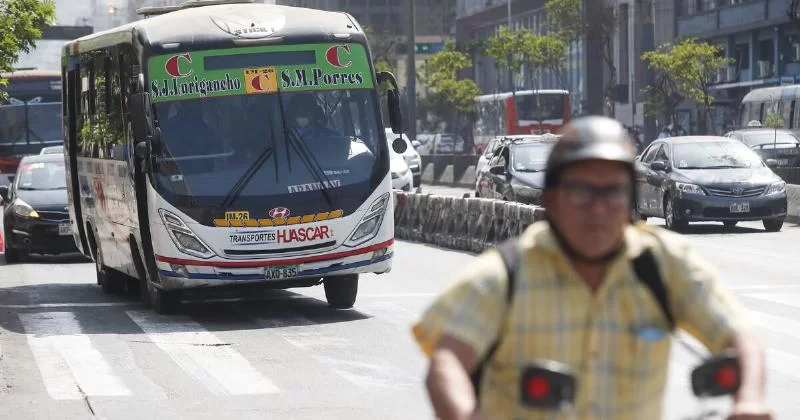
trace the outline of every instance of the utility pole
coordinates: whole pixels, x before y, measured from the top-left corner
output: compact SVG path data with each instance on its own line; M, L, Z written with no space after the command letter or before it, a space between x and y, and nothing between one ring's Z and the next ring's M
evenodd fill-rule
M507 26L509 31L512 31L511 22L512 17L511 12L511 0L507 0ZM508 72L509 79L511 84L512 92L516 92L516 88L515 81L513 75L513 71L509 67ZM515 132L510 134L516 134Z
M415 48L415 0L408 0L409 5L408 9L409 17L408 15L407 52L407 97L408 109L407 122L408 130L407 135L410 140L416 140L416 71Z

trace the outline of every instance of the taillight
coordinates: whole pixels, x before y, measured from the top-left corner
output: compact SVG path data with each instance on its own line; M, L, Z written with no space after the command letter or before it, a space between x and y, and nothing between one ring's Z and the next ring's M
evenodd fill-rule
M21 158L11 157L5 156L7 157L0 157L0 173L15 173L20 162Z

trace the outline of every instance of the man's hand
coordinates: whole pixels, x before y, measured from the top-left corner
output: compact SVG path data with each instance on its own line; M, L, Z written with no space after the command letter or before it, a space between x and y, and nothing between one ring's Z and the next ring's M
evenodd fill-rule
M731 411L726 420L773 420L773 415L762 403L742 402L736 402L733 406Z

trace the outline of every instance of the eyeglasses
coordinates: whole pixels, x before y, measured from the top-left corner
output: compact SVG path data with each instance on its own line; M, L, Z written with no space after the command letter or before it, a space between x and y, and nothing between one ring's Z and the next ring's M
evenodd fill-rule
M601 200L606 206L617 209L628 206L630 202L632 190L630 185L614 185L602 187L597 187L588 183L572 182L564 182L558 186L571 205L583 207L587 206L596 201Z

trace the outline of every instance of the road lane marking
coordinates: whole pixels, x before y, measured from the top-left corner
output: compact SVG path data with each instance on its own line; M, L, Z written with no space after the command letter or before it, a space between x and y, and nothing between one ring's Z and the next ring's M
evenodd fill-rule
M127 315L142 329L149 338L189 375L209 388L211 392L217 395L253 395L279 393L279 389L269 380L259 373L244 357L198 323L185 316L162 316L149 311L126 311Z
M136 302L98 302L92 303L71 302L67 303L54 303L32 304L0 304L0 308L9 309L37 309L58 308L81 307L103 307L126 306L140 306L143 304Z
M100 352L93 346L89 337L84 334L74 313L70 312L48 312L31 314L17 314L27 334L27 339L47 390L52 398L59 400L81 399L85 396L129 396L133 393L119 380Z
M743 293L742 296L752 298L758 299L774 303L778 303L796 308L800 308L800 303L798 300L798 294L776 293Z

